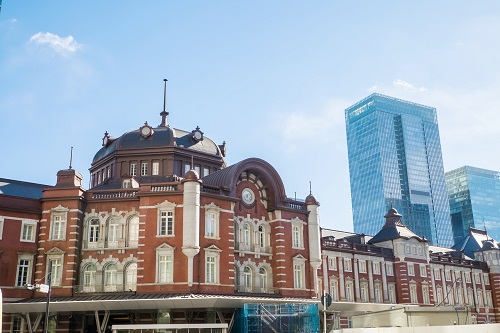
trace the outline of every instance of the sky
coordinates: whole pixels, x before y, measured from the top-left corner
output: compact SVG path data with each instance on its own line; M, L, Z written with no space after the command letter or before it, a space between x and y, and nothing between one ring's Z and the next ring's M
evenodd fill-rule
M353 231L352 220L344 109L374 92L434 107L437 111L445 171L468 165L500 171L499 137L500 111L496 105L500 94L500 1L478 1L444 0L399 1L393 0L339 1L127 1L3 0L0 15L0 149L2 158L0 177L50 185L55 185L57 171L69 168L71 146L73 150L72 167L83 175L84 188L88 188L90 162L100 148L105 131L116 137L145 124L160 125L163 102L163 78L168 79L167 100L168 122L172 127L190 131L199 126L206 136L218 143L227 142L227 165L252 157L262 158L274 166L281 176L288 196L303 199L308 195L311 181L312 192L320 203L320 224L326 228Z

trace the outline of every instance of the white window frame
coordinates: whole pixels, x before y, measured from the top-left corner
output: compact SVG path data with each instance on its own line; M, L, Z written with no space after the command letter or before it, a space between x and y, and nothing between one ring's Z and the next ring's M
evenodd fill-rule
M354 302L354 281L351 279L346 279L345 284L345 293L346 301L349 302Z
M441 286L437 286L436 289L436 305L442 305L444 301L443 288Z
M445 280L447 281L451 281L451 270L445 270Z
M29 242L34 243L36 238L36 229L37 231L36 225L36 221L32 220L22 220L22 224L21 228L20 239L21 242ZM27 236L25 233L26 230L31 230L28 238Z
M393 263L389 262L387 262L386 265L386 275L389 276L394 276L394 267Z
M128 224L128 247L138 247L139 239L139 217L136 215L129 217Z
M215 205L216 204L211 203L210 205L205 206L205 238L219 239L219 228L220 212L220 208Z
M268 269L264 267L260 267L258 270L260 281L260 287L262 292L267 292L268 287L269 289L268 280L268 275L269 277Z
M429 286L425 285L422 285L422 294L423 304L427 304L426 305L430 304L430 297L429 290Z
M138 266L136 262L131 262L126 266L124 274L125 282L125 291L136 291L137 289L137 268Z
M306 259L300 255L293 258L294 289L298 289L302 290L306 288L305 273L305 267Z
M492 292L491 290L486 290L486 307L493 307Z
M303 234L304 222L298 218L294 218L291 222L292 222L292 248L297 249L304 249L304 239Z
M396 286L394 283L389 283L388 286L388 293L389 301L391 304L395 304L397 303Z
M415 276L415 266L414 268L415 264L413 263L407 263L408 271L408 276Z
M366 280L360 282L360 301L365 303L370 301L369 300L368 283Z
M352 259L350 258L344 258L344 271L347 272L352 272Z
M376 282L374 285L374 292L375 302L378 303L383 303L383 298L382 285L380 282Z
M410 303L414 304L418 304L418 300L417 287L416 283L411 283L409 284L410 298Z
M218 285L220 284L220 256L221 250L214 246L204 249L205 251L205 284Z
M97 265L94 263L89 263L84 267L83 272L83 291L86 292L96 292L97 278ZM95 270L89 270L92 266Z
M49 271L49 267L51 267L51 286L53 287L57 287L62 286L62 276L64 264L63 257L62 255L51 255L48 259L46 270L47 274Z
M118 216L112 216L108 219L107 228L107 242L108 247L118 247L119 242L122 238L122 227L120 219Z
M367 264L366 260L358 260L359 272L360 273L367 273Z
M373 262L373 274L375 275L379 275L381 274L380 263L378 262Z
M58 241L66 240L67 218L69 209L65 209L64 211L60 210L56 210L52 211L51 216L51 222L50 239Z
M157 207L157 237L175 237L175 210L177 204L165 201L155 206ZM163 225L161 224L165 224L163 232Z
M339 280L336 278L334 278L330 280L330 294L332 298L332 301L339 301Z
M130 176L133 177L137 176L137 164L135 163L131 163L130 166Z
M141 165L141 176L147 176L148 174L148 162L142 162Z
M483 273L483 278L485 285L490 285L490 283L489 274L487 273Z
M426 276L427 278L427 268L425 264L420 264L419 268L420 272L420 276L425 278Z
M104 266L103 275L104 281L103 286L104 284L104 291L109 292L113 292L118 290L119 281L118 276L118 264L115 262L110 262Z
M250 292L254 291L253 290L253 269L247 265L245 266L244 266L242 270L243 280L243 285L245 289L245 291Z
M155 281L159 284L169 284L174 283L174 266L175 262L174 251L175 249L169 245L165 243L156 248L156 277ZM162 262L165 262L165 269L166 270L162 271ZM167 263L170 262L170 265Z
M160 162L156 161L153 161L152 164L152 175L155 176L159 175L159 168Z
M101 228L99 219L96 217L92 217L88 219L87 224L87 248L96 248L99 241L99 237L101 236ZM97 224L93 224L92 222L94 222L97 221Z
M434 279L437 280L441 280L441 270L439 268L435 268L433 269Z
M31 254L19 254L18 256L16 274L15 286L19 287L23 287L31 282L31 278L33 266L33 255ZM19 281L20 277L21 266L23 269L23 273L24 277L22 281ZM23 261L22 266L21 265L21 261Z
M470 272L466 272L464 273L465 277L465 282L467 283L471 283L471 276Z
M337 257L329 257L328 260L328 268L329 270L333 270L336 271L337 269Z

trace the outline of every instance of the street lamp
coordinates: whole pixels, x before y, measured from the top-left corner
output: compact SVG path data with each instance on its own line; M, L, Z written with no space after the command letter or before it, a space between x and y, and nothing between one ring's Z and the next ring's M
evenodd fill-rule
M47 293L47 299L46 303L45 316L44 333L48 333L49 316L50 312L49 311L50 302L51 290L51 280L52 264L50 260L49 262L49 268L47 276L47 284L37 284L33 285L29 284L26 285L26 288L30 290L37 290L43 293Z

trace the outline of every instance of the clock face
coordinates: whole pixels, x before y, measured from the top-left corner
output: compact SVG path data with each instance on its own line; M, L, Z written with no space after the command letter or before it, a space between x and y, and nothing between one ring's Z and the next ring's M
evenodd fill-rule
M252 190L248 188L244 188L242 192L242 198L243 202L247 204L251 204L254 202L255 198L255 196Z
M144 136L148 136L151 132L151 128L147 126L143 127L141 130L141 134Z
M195 131L194 134L194 138L199 141L200 139L201 141L202 135L199 131Z

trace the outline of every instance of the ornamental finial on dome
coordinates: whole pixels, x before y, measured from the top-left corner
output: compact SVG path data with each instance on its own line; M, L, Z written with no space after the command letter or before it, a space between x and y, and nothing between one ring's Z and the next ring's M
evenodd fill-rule
M160 114L162 118L162 121L159 127L167 127L167 117L169 114L170 113L166 111L166 91L167 79L164 79L164 101L163 110Z

